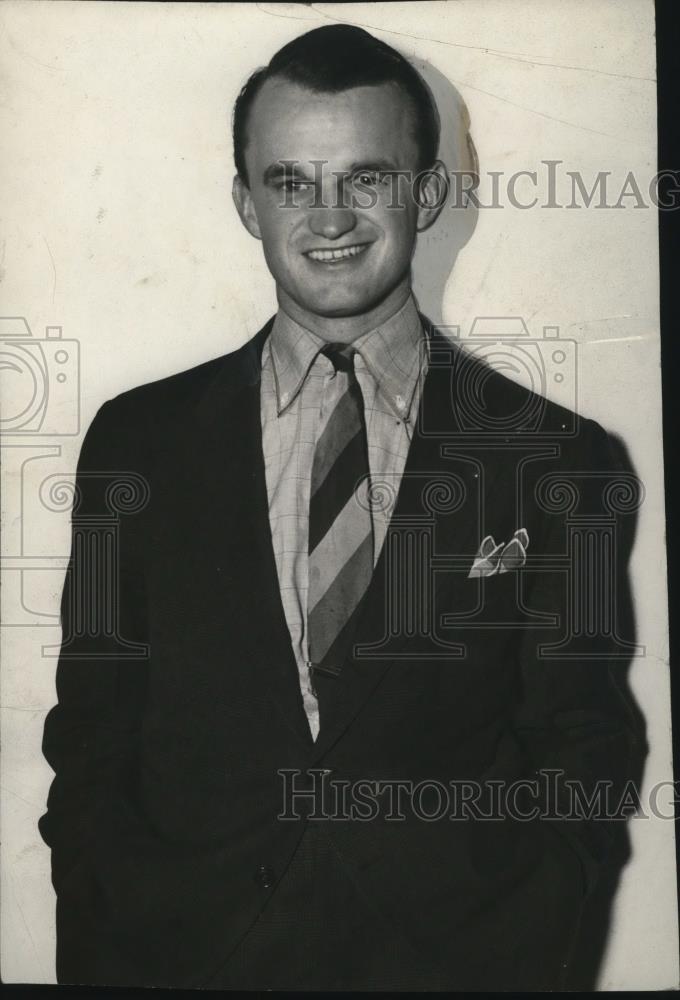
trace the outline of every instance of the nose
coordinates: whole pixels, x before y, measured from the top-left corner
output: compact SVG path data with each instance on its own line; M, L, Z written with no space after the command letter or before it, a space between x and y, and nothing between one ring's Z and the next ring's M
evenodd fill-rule
M315 234L329 240L335 240L349 232L356 226L356 217L354 211L347 207L337 207L335 208L327 208L311 209L309 223L311 231Z

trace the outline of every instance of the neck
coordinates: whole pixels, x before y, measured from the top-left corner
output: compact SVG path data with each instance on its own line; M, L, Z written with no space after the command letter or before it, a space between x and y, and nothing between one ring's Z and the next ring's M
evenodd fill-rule
M391 319L403 306L411 294L410 277L396 288L374 308L360 315L340 316L325 316L312 313L297 303L282 289L277 286L277 297L279 306L289 317L327 342L348 344Z

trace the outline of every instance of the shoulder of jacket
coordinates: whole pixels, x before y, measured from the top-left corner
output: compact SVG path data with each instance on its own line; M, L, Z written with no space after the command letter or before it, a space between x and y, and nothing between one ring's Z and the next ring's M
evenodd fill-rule
M570 451L570 443L574 448L592 447L599 450L608 448L609 434L600 424L576 411L552 400L536 388L530 388L499 371L485 359L465 350L459 341L448 340L438 329L439 343L447 343L454 351L456 405L461 409L481 407L482 422L488 421L490 429L494 424L507 429L508 433L535 433L541 437L558 439L563 442L565 451Z
M216 379L228 380L233 376L242 378L244 371L251 375L258 365L258 358L271 325L271 319L256 335L232 351L187 369L159 379L132 387L106 401L101 408L109 418L157 421L164 423L175 418L181 419L184 412L198 401L204 393Z
M190 422L197 405L213 384L220 385L244 378L244 372L252 379L257 367L257 353L268 331L268 324L257 335L233 351L174 374L130 388L103 402L89 425L81 449L85 451L114 453L119 456L148 455L154 451L159 441L169 444L177 431Z

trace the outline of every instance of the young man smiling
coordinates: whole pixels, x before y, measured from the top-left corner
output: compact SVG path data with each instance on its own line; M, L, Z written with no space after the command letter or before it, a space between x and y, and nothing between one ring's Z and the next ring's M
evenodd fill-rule
M564 984L583 907L605 869L619 866L626 851L615 825L550 814L544 821L522 799L502 822L426 822L438 782L524 782L548 768L590 789L600 780L622 788L641 752L642 738L607 663L618 647L610 629L591 636L579 659L551 659L545 643L569 640L553 629L568 614L566 577L545 559L564 551L565 510L541 501L541 483L579 471L613 477L620 474L602 428L570 415L457 352L419 313L411 289L411 263L418 232L436 222L447 170L438 159L439 122L432 96L405 58L359 28L332 25L296 38L245 84L234 112L235 203L242 222L261 243L278 295L277 315L244 348L188 372L127 392L102 406L85 438L78 469L81 503L73 524L102 507L102 473L136 472L148 486L148 504L121 523L119 632L112 637L81 626L65 636L58 672L59 703L46 720L45 752L56 773L41 831L52 848L57 901L59 982L259 989L556 989ZM396 782L420 789L418 814L326 817L318 793L330 776L338 783ZM62 600L64 628L79 617L83 572L75 542ZM539 437L544 447L518 480L517 455ZM291 819L281 775L294 776L296 798L307 805ZM121 639L148 645L149 657L135 661L123 655ZM585 476L578 502L593 503L592 477ZM484 397L472 431L464 406ZM395 199L394 178L413 178ZM510 544L483 549L492 533Z

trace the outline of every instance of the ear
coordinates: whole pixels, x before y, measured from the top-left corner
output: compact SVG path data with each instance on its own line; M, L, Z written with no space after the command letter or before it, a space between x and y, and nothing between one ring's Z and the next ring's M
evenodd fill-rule
M423 171L417 176L414 191L414 196L418 209L417 230L423 231L430 227L438 217L447 199L449 191L448 170L442 161L436 160L429 170Z
M261 233L255 210L251 192L239 175L234 176L232 188L232 195L236 209L244 226L253 237L261 240Z

